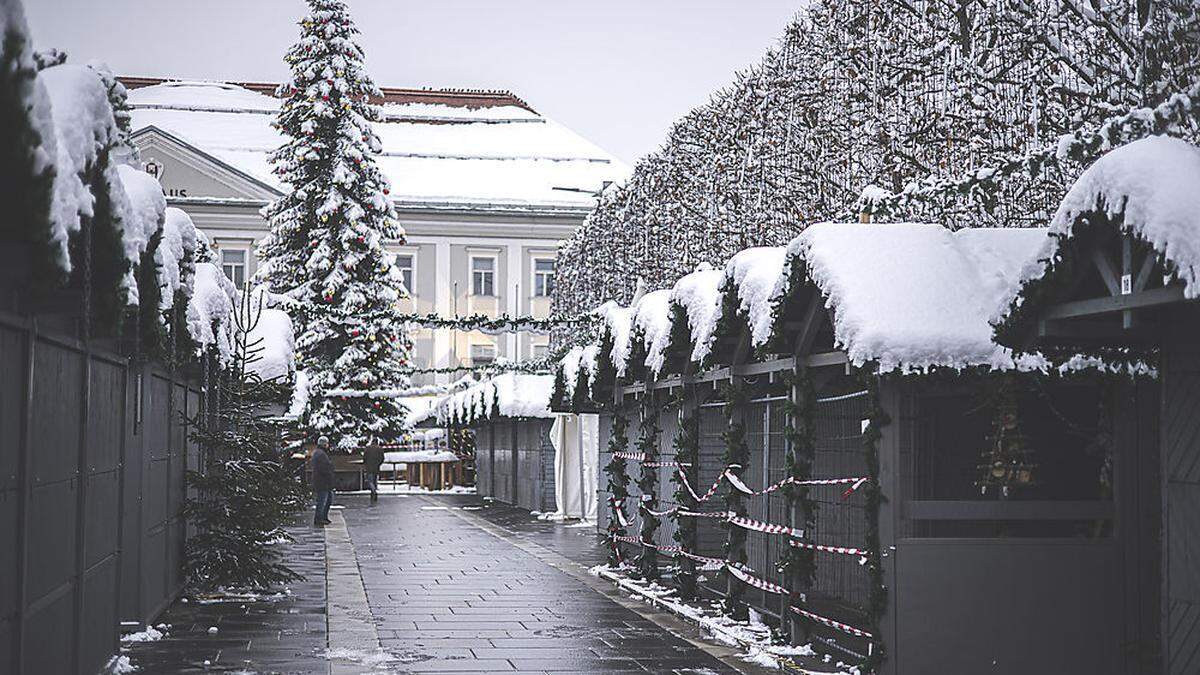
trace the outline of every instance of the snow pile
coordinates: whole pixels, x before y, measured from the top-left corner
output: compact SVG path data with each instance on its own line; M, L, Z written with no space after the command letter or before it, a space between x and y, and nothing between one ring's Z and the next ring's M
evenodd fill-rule
M633 308L633 334L640 338L646 355L645 365L655 377L660 372L665 360L665 350L668 344L670 333L670 289L663 289L644 294Z
M176 294L181 292L186 297L190 297L194 287L195 264L194 257L197 245L197 231L191 219L183 210L173 207L166 207L162 238L156 251L155 260L159 268L159 279L163 287L160 308L166 310L173 306Z
M1175 274L1184 284L1184 293L1187 298L1200 297L1200 149L1180 139L1163 136L1151 136L1117 148L1099 159L1080 176L1063 200L1037 253L1028 260L1020 276L1022 282L1040 278L1051 261L1056 259L1062 239L1072 236L1073 227L1080 215L1091 212L1103 212L1111 218L1123 217L1123 227L1148 243L1171 264ZM997 321L1005 317L1020 289L1013 287L994 317Z
M611 353L607 355L615 367L617 376L622 377L625 373L630 353L630 345L633 311L631 307L623 307L612 301L608 301L594 311L602 320L601 334L606 333L611 337L613 345Z
M733 256L725 268L722 291L735 288L739 302L738 310L745 315L749 325L753 346L762 346L770 337L773 325L773 292L783 269L788 250L783 247L757 247L742 250Z
M294 370L294 347L292 323L288 313L279 309L261 309L257 322L247 336L247 343L254 355L248 359L247 370L256 374L264 381L279 378L287 378Z
M58 252L58 262L63 270L69 272L71 267L68 248L69 235L81 229L81 217L93 217L95 200L90 188L84 181L86 175L98 162L102 150L113 144L118 132L106 91L98 74L86 66L58 65L39 72L30 101L35 125L42 134L43 148L47 154L52 153L56 171L53 187L50 237ZM108 165L101 179L112 196L114 208L121 214L127 206L120 190L115 166ZM5 3L5 13L19 11Z
M166 202L160 185L151 175L126 165L119 165L117 169L120 182L128 199L129 207L124 219L124 227L122 237L128 267L123 285L128 290L128 304L137 305L139 301L135 272L140 262L142 254L147 250L150 241L162 225L165 218Z
M720 286L724 276L723 271L716 270L708 263L700 263L695 271L678 280L671 291L671 303L682 307L686 315L690 335L694 345L689 360L699 363L706 357L711 349L712 337L720 314L721 304Z
M1046 238L1046 229L969 229L953 232L934 224L848 224L824 223L811 226L787 246L788 268L800 262L825 299L825 306L832 311L836 343L856 366L876 361L880 371L921 371L937 366L960 368L981 365L1002 369L1018 367L1010 351L994 343L989 319L1015 286L1020 268L1039 250ZM788 273L780 274L772 295L777 299L787 292Z
M232 355L231 334L231 323L237 296L237 289L214 263L197 263L195 273L194 291L187 308L187 321L189 333L201 352L214 347L221 362L227 363Z

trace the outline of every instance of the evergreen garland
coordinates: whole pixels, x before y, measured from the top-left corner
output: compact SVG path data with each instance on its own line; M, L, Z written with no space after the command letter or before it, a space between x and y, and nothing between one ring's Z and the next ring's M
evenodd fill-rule
M696 510L699 505L688 490L678 472L683 471L692 481L696 482L699 459L698 415L686 409L693 389L685 386L677 397L678 413L678 431L673 441L675 452L674 460L682 465L671 477L676 486L673 499L679 509ZM681 600L691 600L697 597L697 573L695 561L685 556L679 556L675 578L676 586ZM676 517L677 528L673 534L674 541L687 553L695 553L697 544L697 525L695 517Z
M879 400L879 376L863 371L858 375L868 392L867 426L861 437L869 479L861 488L867 501L865 507L867 535L864 545L869 552L866 564L870 586L868 593L868 619L870 623L870 632L875 636L870 656L865 665L868 672L876 672L886 657L886 646L883 642L879 627L888 605L888 589L885 583L882 561L882 547L879 530L880 507L885 499L879 481L880 472L879 441L882 436L882 428L891 422Z
M740 380L736 379L722 387L725 401L724 411L728 426L723 435L726 447L721 460L737 478L741 479L749 459L749 450L745 440L746 430L742 415L748 399ZM728 592L723 599L723 610L730 617L740 622L748 619L748 606L742 598L745 591L745 584L728 574ZM728 533L725 549L725 557L729 564L738 565L747 563L746 543L747 531L743 528L724 523ZM726 480L724 500L726 510L740 516L747 515L744 495Z
M599 317L588 314L573 316L554 315L544 318L529 316L512 316L505 314L495 317L480 314L458 317L444 317L436 313L425 314L400 314L397 320L418 325L423 328L432 329L455 329L465 331L478 331L486 333L496 333L508 331L526 331L538 333L548 333L557 327L567 326L594 327L599 321Z
M785 457L785 471L787 476L797 481L805 481L813 479L813 465L815 458L815 397L810 376L805 369L782 373L783 382L795 393L795 400L788 399L783 408L790 423L785 425L784 435L787 445ZM794 615L790 610L790 606L798 606L799 594L812 587L815 577L816 551L788 545L777 566L786 577L786 586L793 592L789 599L787 613L792 619L792 624L803 626L803 635L792 635L793 640L807 638L809 622ZM793 515L793 527L803 530L807 539L816 527L817 503L811 496L811 486L788 484L782 488L787 503L786 512Z
M611 433L607 449L610 454L610 462L604 467L608 478L608 488L610 504L610 516L607 530L610 549L608 565L615 567L622 563L619 553L620 544L614 537L627 535L626 528L620 523L625 512L625 502L629 495L628 491L629 479L625 461L614 454L626 451L628 443L627 434L628 420L619 408L613 413ZM620 511L622 517L617 516Z
M649 465L658 461L658 445L661 430L659 424L659 410L654 392L650 391L643 395L641 403L641 422L637 447L639 453L643 455L639 479L637 483L641 494L639 512L641 520L640 539L645 542L655 543L660 519L649 511L658 509L658 467ZM636 564L641 578L658 581L657 551L650 547L643 547Z

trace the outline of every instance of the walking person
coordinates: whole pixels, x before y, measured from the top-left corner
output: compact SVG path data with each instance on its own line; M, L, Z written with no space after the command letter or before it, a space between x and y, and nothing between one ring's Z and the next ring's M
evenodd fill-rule
M372 502L378 501L378 479L381 466L384 461L384 453L381 447L373 444L366 447L363 454L364 468L367 486L370 492Z
M329 445L329 439L325 436L320 436L310 459L312 475L312 486L315 497L315 503L314 526L319 527L330 523L328 516L333 497L334 481L334 468L333 463L328 453Z

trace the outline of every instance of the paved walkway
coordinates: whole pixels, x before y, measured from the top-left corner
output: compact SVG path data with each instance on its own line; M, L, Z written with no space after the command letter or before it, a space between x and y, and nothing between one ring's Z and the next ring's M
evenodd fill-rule
M176 603L161 620L173 624L166 639L131 646L127 652L143 673L247 672L352 675L363 673L646 673L711 675L742 672L766 672L737 660L732 649L705 642L693 627L617 592L609 583L587 574L587 568L604 560L593 529L538 521L527 512L465 495L385 496L375 504L360 496L342 496L324 532L300 527L289 555L309 578L292 586L292 595L285 600L212 604Z

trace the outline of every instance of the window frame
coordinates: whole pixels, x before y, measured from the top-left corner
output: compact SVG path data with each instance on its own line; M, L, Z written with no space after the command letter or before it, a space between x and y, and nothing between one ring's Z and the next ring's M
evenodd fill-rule
M531 269L532 273L531 286L533 290L533 297L547 298L552 296L557 272L557 263L556 258L549 256L536 256L532 258ZM538 263L548 262L551 266L549 273L538 270ZM547 285L543 293L539 286L539 282L542 277L547 277Z
M477 297L498 297L496 290L496 282L498 263L498 256L494 254L472 253L469 257L468 266L470 277L470 295ZM477 260L488 260L491 264L491 270L476 270L475 265ZM476 274L480 275L480 287L487 287L480 290L490 290L490 293L477 293ZM484 275L488 276L488 283L483 283Z
M415 284L417 280L417 273L418 265L416 252L402 249L394 253L396 267L401 271L402 283L404 278L404 271L407 269L410 278L408 282L404 282L408 297L412 298L416 298ZM407 268L399 264L401 257L407 257L410 262Z
M223 275L228 279L240 290L244 288L249 275L249 269L250 253L247 248L232 246L218 246L218 253L220 260L220 268ZM226 269L227 265L231 267L241 267L241 284L228 273ZM227 262L225 258L227 253L241 253L242 259L240 263L231 262Z

